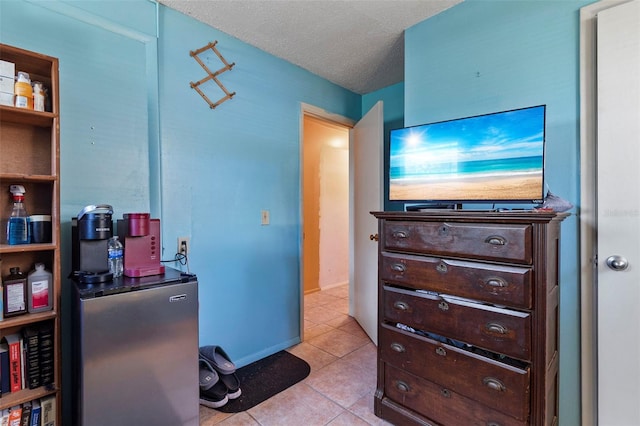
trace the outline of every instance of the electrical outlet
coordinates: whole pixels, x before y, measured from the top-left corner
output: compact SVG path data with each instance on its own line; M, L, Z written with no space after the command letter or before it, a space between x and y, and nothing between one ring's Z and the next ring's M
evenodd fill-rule
M189 241L189 237L178 237L178 247L177 252L178 254L182 254L186 256L190 252Z

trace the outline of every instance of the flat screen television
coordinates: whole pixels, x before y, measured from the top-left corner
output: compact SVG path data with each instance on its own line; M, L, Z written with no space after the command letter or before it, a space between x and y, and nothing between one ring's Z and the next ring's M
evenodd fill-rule
M440 204L487 203L493 204L504 203L541 203L544 197L545 105L535 106L391 130L388 164L389 170L389 200L410 203Z

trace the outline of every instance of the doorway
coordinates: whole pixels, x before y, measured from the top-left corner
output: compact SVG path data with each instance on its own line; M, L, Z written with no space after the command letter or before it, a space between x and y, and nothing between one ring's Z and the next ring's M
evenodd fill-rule
M377 343L377 268L372 268L377 262L377 244L374 237L377 231L377 221L369 212L382 210L383 101L378 101L357 123L343 117L306 104L302 104L300 119L301 183L302 187L303 161L305 148L304 133L304 117L308 115L323 119L333 124L349 129L349 152L348 179L349 203L348 214L349 220L348 233L349 249L348 253L349 275L348 281L349 297L349 315L354 318L373 342ZM300 190L302 194L301 208L302 224L301 228L300 285L300 337L304 341L304 327L305 323L303 278L305 267L304 240L305 218L302 213L304 202L304 191Z
M349 133L355 123L346 117L330 113L320 108L302 103L300 120L301 208L302 225L300 275L301 282L300 295L300 340L304 341L305 319L305 296L309 299L318 297L321 287L320 271L326 265L321 265L320 199L320 181L319 176L321 147L330 143L341 145L341 136L344 131L346 138L346 155L348 159ZM333 151L334 156L341 157L341 148L335 146L332 150L326 147L325 151ZM319 131L312 137L319 140L314 142L306 133L309 128ZM305 179L317 181L306 189ZM334 228L328 227L324 233L325 237L329 236ZM347 250L345 258L348 272L349 262L349 254ZM343 212L347 220L349 214L347 205ZM347 239L349 234L349 227L347 221L347 227L344 231ZM346 279L346 288L350 287L348 273ZM348 198L349 181L346 185ZM348 177L348 162L345 171ZM325 273L322 278L326 280ZM337 139L332 142L332 137Z
M303 120L302 176L303 222L303 287L305 295L348 284L349 268L349 127L311 115L305 114Z

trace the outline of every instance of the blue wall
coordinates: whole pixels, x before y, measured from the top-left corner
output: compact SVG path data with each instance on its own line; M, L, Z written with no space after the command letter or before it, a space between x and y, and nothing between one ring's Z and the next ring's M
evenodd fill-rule
M304 102L356 120L360 117L360 96L334 85L295 66L232 38L173 10L162 7L160 11L160 128L162 147L162 201L166 252L171 254L177 236L191 236L190 268L200 277L200 328L201 344L221 344L241 365L299 342L300 254L300 103ZM188 53L214 40L218 41L217 48L225 59L237 64L218 78L236 96L212 110L188 84L204 77L204 71ZM213 72L222 65L211 51L200 56ZM260 211L270 210L270 226L261 226ZM213 102L221 97L222 92L212 84L208 93Z
M61 152L61 204L64 277L70 272L70 220L85 204L112 203L116 218L127 212L150 211L162 220L164 259L174 258L178 236L191 237L189 268L200 280L200 344L221 344L240 366L298 342L300 334L300 187L299 182L301 107L303 102L355 120L360 118L362 97L177 12L146 0L121 1L53 2L0 1L0 42L60 58ZM221 54L236 66L219 77L228 90L236 92L235 97L213 110L190 85L206 74L188 53L216 40ZM210 50L200 56L213 72L223 66ZM210 85L203 90L214 101L223 95L216 85ZM270 209L271 225L260 226L260 210ZM68 283L63 283L63 311L69 300ZM62 316L68 326L68 312Z
M361 97L186 16L146 0L128 1L125 9L119 1L41 2L0 0L0 41L60 58L61 126L61 212L63 219L75 215L85 204L112 202L117 216L130 211L149 211L162 219L164 259L173 257L178 235L191 237L190 269L200 277L200 344L222 344L240 366L292 344L299 340L299 288L300 208L299 168L300 106L301 101L356 120L378 100L384 100L385 140L388 129L544 103L548 105L546 176L551 191L579 206L578 167L578 9L589 1L530 1L469 0L407 30L405 38L405 82ZM563 223L561 310L561 425L579 425L579 348L578 225L575 214ZM205 76L189 52L215 40L222 55L236 66L219 78L235 97L212 110L188 84ZM63 277L70 271L70 249L63 243ZM271 211L271 226L260 226L260 213L264 208ZM201 56L213 71L219 64L214 54ZM206 93L214 100L223 95L212 85ZM69 241L69 222L64 219L62 241Z
M551 191L579 206L579 9L589 1L532 1L468 0L407 30L405 36L405 122L407 126L541 104L547 104L545 178ZM574 214L562 224L560 315L560 423L564 425L580 425L580 384L579 259L578 220Z

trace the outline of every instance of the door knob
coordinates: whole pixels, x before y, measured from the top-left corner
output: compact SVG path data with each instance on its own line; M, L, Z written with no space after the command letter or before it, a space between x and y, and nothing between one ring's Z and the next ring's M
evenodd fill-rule
M371 241L378 241L379 239L379 238L378 234L371 234L369 237Z
M616 255L612 255L606 259L606 263L609 268L616 271L622 271L626 269L629 265L628 260L622 256Z

